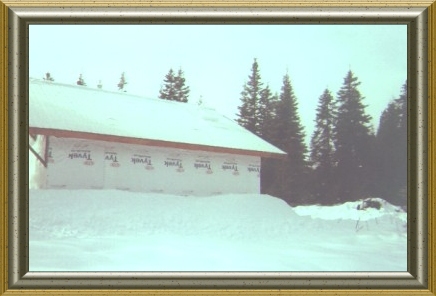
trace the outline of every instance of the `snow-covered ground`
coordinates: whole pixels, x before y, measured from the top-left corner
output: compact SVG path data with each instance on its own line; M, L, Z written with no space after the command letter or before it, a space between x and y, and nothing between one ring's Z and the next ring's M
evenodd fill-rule
M283 201L267 195L237 194L204 197L178 196L110 190L30 190L30 271L37 271L407 271L407 215L404 211L381 200L382 207L357 210L358 202L351 202L336 206L301 206L292 208Z

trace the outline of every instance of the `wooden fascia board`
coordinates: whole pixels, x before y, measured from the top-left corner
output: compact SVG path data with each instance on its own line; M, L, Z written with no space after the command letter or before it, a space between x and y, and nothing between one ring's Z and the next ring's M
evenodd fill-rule
M131 144L152 146L199 151L205 151L209 152L233 154L241 155L254 156L268 158L284 159L288 156L286 154L272 153L268 152L220 147L204 145L183 143L159 140L146 139L127 137L94 133L53 129L47 128L29 127L29 133L49 136L53 136L61 138L74 138L90 140L94 140L112 142Z

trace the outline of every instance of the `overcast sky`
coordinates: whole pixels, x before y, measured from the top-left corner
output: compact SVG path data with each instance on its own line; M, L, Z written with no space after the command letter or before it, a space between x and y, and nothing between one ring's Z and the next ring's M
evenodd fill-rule
M298 101L300 114L308 140L313 131L316 105L325 88L329 88L335 96L342 85L346 73L351 69L360 80L360 92L365 98L364 102L376 128L381 113L390 100L397 97L407 77L407 25L30 25L30 42L29 69L30 77L42 79L49 71L57 82L75 84L81 73L89 87L96 87L101 79L103 89L116 91L122 71L126 76L128 93L154 98L158 96L164 77L170 68L184 70L187 85L190 87L190 103L196 103L201 96L204 104L236 120L237 107L240 103L240 94L250 72L254 57L258 62L263 84L269 85L273 92L280 92L283 75L288 72Z

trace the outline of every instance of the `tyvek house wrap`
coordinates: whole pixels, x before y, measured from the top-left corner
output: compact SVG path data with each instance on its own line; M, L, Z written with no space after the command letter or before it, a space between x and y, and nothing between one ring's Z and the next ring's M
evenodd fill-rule
M236 155L213 153L214 154L193 151L117 143L52 137L50 143L46 183L39 188L90 189L114 189L145 192L155 192L185 195L205 195L229 193L260 193L260 157Z

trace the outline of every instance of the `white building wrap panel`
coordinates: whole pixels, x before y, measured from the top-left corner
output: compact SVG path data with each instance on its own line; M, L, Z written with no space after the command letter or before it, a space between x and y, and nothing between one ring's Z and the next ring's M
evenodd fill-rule
M160 161L158 159L159 155L158 155L146 147L134 145L128 146L127 145L120 148L122 154L125 155L126 161L126 169L125 176L120 176L127 184L130 190L136 191L155 192L161 192L162 190L160 185L159 174L160 168L155 164Z
M199 195L199 196L230 193L260 193L260 157L227 154L156 147L74 139L62 139L51 137L49 143L48 188L69 188L73 189L100 188L147 192L158 192L182 195Z
M48 158L49 160L48 165L47 188L84 189L99 189L104 188L103 172L104 168L104 147L95 142L85 140L49 137Z

